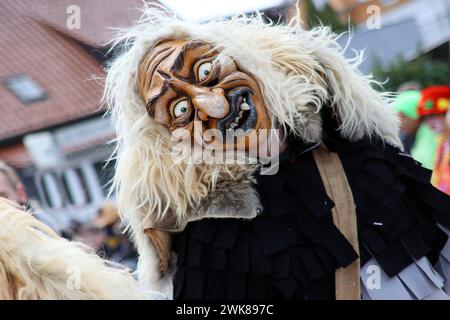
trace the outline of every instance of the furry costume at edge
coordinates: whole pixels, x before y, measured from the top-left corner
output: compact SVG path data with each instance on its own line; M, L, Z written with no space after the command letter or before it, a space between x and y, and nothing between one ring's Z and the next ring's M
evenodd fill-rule
M362 55L346 61L334 35L326 26L304 31L296 18L287 25L268 24L262 15L242 16L199 24L182 21L158 8L146 7L141 20L131 27L122 30L111 44L117 55L108 67L104 97L116 126L117 135L115 188L122 218L131 229L139 254L138 285L127 272L107 265L80 245L62 240L30 216L2 200L0 210L0 237L1 297L6 298L76 298L257 299L337 299L337 273L353 265L362 283L350 283L357 294L353 299L447 299L449 291L450 245L447 241L450 224L450 199L429 185L430 173L401 151L397 120L389 106L389 95L375 91L371 86L379 84L356 70ZM286 148L280 155L280 171L274 175L259 175L261 167L253 165L176 163L169 155L173 147L171 132L174 128L189 127L191 120L199 120L208 127L230 128L229 114L244 110L242 100L246 103L247 117L244 124L238 119L232 127L245 126L278 128ZM326 157L335 155L340 159L357 223L357 241L349 241L333 223L334 197L326 190L315 153L320 149ZM81 266L82 290L68 290L66 266ZM380 286L374 290L367 285L368 269L376 266L380 271ZM245 96L232 97L236 90L245 87ZM248 113L256 117L252 123Z

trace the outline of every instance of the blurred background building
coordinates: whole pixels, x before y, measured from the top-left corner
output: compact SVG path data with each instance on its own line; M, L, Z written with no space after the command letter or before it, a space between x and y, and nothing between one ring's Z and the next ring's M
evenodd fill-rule
M101 79L103 75L102 64L107 60L105 43L111 38L111 31L108 27L129 25L140 15L136 8L142 5L141 1L44 1L27 0L21 1L5 0L0 3L0 55L3 61L0 65L0 159L17 168L30 196L38 199L43 209L53 214L63 225L73 220L83 221L90 218L103 203L107 192L106 184L111 176L113 164L104 162L110 156L112 146L108 143L115 137L109 119L102 116L105 110L101 103L102 90ZM81 10L81 28L71 30L67 25L68 14L67 8L75 3Z
M111 39L114 27L128 26L140 16L141 0L2 0L0 4L0 55L2 59L0 66L0 159L17 168L30 196L38 200L44 210L64 223L74 220L82 222L92 218L105 201L108 181L113 173L114 162L106 162L112 151L114 132L101 101L102 90L103 64L109 59L107 42ZM330 26L337 32L353 30L346 54L353 56L352 49L366 50L366 58L360 68L363 73L373 73L381 80L390 79L386 88L396 91L401 84L408 81L414 81L422 86L449 82L450 1L446 0L376 0L371 1L353 0L304 0L299 3L304 28L310 28L322 23ZM297 14L296 1L286 0L231 0L217 1L195 0L160 0L162 4L184 19L203 21L216 17L257 10L263 10L268 18L282 23ZM80 10L80 26L71 26L67 21L75 8ZM344 47L350 39L347 32L339 39ZM379 15L379 25L373 19Z
M430 54L433 58L445 60L449 58L450 21L450 0L381 0L368 1L352 0L330 0L329 4L336 14L340 22L344 24L348 21L354 25L355 29L351 42L351 47L357 50L366 50L366 58L361 66L361 70L367 73L373 70L374 64L378 63L383 68L388 68L393 60L400 58L410 61L425 53ZM378 26L371 23L373 16L380 13L380 22ZM348 36L342 37L342 43L346 43Z

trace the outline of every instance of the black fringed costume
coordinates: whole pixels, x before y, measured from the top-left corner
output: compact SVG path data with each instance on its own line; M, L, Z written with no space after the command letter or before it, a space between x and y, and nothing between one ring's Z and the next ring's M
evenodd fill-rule
M333 223L331 212L334 203L326 194L312 154L311 146L297 141L290 141L288 148L280 155L280 171L275 175L261 175L257 177L257 187L264 209L263 214L252 220L232 219L207 219L189 223L184 231L177 235L174 248L178 256L177 271L174 281L174 299L335 299L334 274L337 268L347 266L358 258L357 253ZM374 257L389 278L397 276L408 266L416 262L422 266L421 258L426 257L433 265L437 262L448 238L444 228L450 228L450 198L436 189L429 183L431 173L410 157L391 145L378 141L363 140L351 143L339 137L336 131L328 131L323 141L329 150L338 153L345 170L353 194L357 215L361 268ZM421 289L415 289L403 271L400 281L413 298L421 298ZM431 276L431 281L438 281Z

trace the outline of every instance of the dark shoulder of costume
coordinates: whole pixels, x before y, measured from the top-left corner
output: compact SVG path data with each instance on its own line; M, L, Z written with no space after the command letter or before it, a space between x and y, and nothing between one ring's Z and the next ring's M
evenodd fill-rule
M402 152L399 148L375 138L371 139L364 139L351 143L347 140L340 137L336 129L328 124L326 128L324 141L329 150L338 153L345 170L353 195L357 213L360 248L361 264L365 263L374 256L389 276L394 276L414 261L426 256L433 265L447 241L447 235L438 225L450 229L450 197L433 187L430 182L432 172L423 167L409 155Z
M276 175L258 175L256 184L264 209L263 214L250 221L235 219L207 219L189 223L185 230L176 236L174 248L178 255L177 270L174 282L175 299L334 299L334 274L336 269L347 266L359 257L351 245L333 224L331 210L335 204L326 194L312 154L312 146L291 138L288 149L281 155L279 171ZM352 190L357 212L361 266L374 257L390 277L394 276L414 261L426 256L434 262L448 238L437 224L450 228L450 198L429 184L430 172L397 148L381 141L367 139L356 142L350 142L339 137L334 126L326 126L324 141L329 150L339 154Z
M185 230L177 236L174 248L178 255L177 272L175 279L175 298L184 299L334 299L334 272L337 268L347 266L358 257L350 244L334 225L331 216L331 209L334 205L325 192L310 149L311 146L292 142L287 150L281 155L279 171L276 175L258 175L256 187L264 208L263 214L250 221L235 219L207 219L189 223Z

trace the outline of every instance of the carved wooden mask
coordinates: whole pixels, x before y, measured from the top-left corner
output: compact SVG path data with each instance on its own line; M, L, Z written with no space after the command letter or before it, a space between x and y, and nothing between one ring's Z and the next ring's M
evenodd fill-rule
M213 50L211 45L201 40L168 40L159 43L146 55L140 65L138 83L139 92L146 104L147 110L151 118L173 131L179 128L184 128L193 134L194 122L200 123L202 130L217 129L225 136L227 130L235 130L240 129L246 132L252 129L257 132L261 129L270 129L270 120L258 84L249 74L239 68L231 58L225 57L218 58L218 52ZM245 134L232 141L234 146L239 149L252 147L245 143Z

